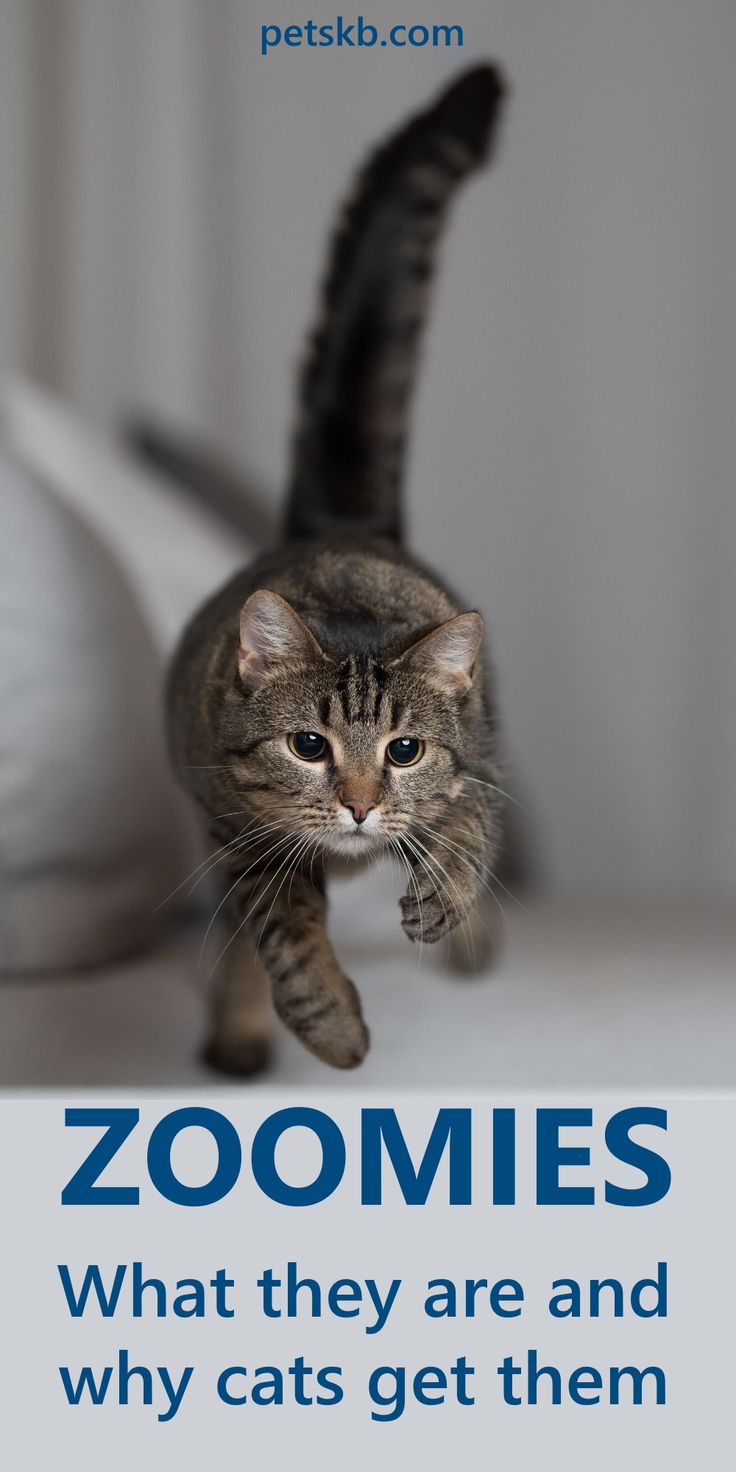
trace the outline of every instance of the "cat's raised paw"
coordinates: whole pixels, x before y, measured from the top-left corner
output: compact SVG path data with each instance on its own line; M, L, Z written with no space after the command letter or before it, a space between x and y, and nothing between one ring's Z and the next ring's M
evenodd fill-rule
M455 906L435 893L425 897L410 891L399 900L402 913L402 928L411 941L433 944L447 936L464 919Z

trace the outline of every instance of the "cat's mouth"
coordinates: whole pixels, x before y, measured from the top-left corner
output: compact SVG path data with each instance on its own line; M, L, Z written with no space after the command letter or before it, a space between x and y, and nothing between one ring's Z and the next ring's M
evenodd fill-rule
M377 826L368 828L367 823L353 824L349 827L338 824L331 830L329 838L329 847L332 852L342 857L363 858L383 848L384 840Z

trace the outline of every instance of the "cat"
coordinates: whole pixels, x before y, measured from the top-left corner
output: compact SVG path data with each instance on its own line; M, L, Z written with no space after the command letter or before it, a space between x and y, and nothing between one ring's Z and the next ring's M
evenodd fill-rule
M493 692L482 645L484 623L403 547L400 490L410 401L438 240L450 201L462 179L487 158L506 88L497 68L483 64L460 76L432 105L405 124L369 158L344 209L331 249L318 320L303 367L283 541L211 598L188 625L172 661L168 693L169 744L176 773L197 804L216 850L211 863L222 888L218 910L231 924L205 1057L218 1070L245 1075L258 1071L267 1061L272 1011L319 1060L348 1069L362 1062L370 1043L358 993L339 965L325 932L325 880L332 858L358 860L384 852L400 857L407 878L400 923L411 941L437 942L474 913L498 854L502 819Z

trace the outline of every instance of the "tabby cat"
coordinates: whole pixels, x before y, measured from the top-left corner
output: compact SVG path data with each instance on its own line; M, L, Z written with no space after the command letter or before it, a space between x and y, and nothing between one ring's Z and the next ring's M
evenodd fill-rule
M400 857L407 876L400 923L411 941L436 942L473 915L497 853L501 813L493 707L481 653L483 623L403 548L400 491L410 400L438 238L457 184L487 156L505 89L496 68L484 64L461 76L434 104L406 124L370 157L346 205L333 244L316 327L304 367L283 544L239 574L194 617L174 657L169 690L170 744L177 773L196 802L217 850L212 865L222 884L219 912L230 923L207 1057L220 1070L244 1074L259 1070L267 1056L271 1007L305 1046L327 1064L350 1069L362 1061L370 1044L357 990L342 972L325 933L325 875L333 856L357 860L386 851Z

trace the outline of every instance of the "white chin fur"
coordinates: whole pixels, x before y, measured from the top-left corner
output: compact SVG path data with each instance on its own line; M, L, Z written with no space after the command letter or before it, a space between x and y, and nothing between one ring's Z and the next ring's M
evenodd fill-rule
M333 829L328 840L328 847L330 852L344 858L360 859L376 853L383 846L380 834L376 832L363 832L365 825L353 825L352 830Z

